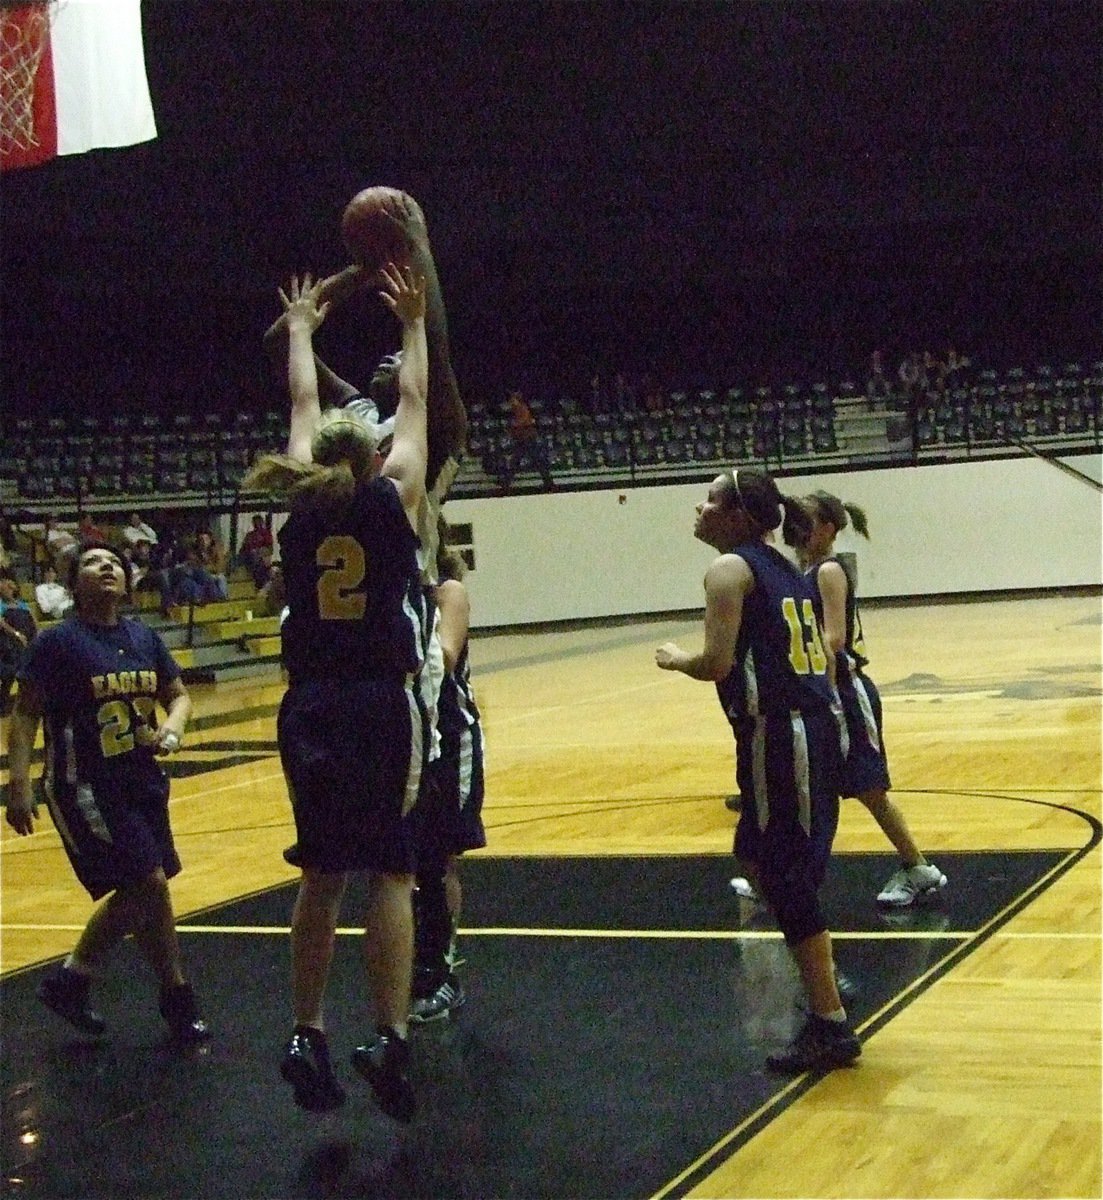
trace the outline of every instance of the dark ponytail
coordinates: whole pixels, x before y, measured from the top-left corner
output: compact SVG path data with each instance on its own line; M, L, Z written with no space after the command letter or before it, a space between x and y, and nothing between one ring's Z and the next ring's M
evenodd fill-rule
M742 506L762 532L782 526L782 535L787 545L799 546L805 541L811 529L811 518L799 500L781 493L774 479L767 473L756 468L745 467L734 469L726 474L731 480L731 494Z
M791 547L799 548L805 545L812 529L812 519L805 505L799 499L789 496L781 496L781 502L784 512L782 527L782 536L785 543Z
M848 524L852 524L855 532L869 540L868 524L865 512L860 506L852 503L845 503L832 494L825 491L815 491L807 497L808 502L813 505L820 520L832 525L837 532L846 528Z

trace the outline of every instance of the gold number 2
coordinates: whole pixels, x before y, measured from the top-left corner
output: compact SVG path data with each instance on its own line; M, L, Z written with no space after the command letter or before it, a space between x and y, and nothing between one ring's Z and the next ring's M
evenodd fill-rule
M333 535L324 539L317 549L316 564L324 570L317 583L318 615L325 620L361 620L366 609L366 596L360 589L363 583L367 566L363 547L355 538L345 535Z
M134 750L137 733L140 744L144 744L149 739L155 740L151 732L155 721L155 700L148 696L134 696L130 704L121 699L113 699L101 705L97 712L97 721L100 728L101 751L104 758L109 758ZM137 720L132 721L131 703Z

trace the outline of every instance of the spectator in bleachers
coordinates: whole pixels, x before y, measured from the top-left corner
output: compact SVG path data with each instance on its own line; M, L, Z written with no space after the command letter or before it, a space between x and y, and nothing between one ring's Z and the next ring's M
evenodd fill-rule
M0 577L0 716L9 715L11 703L11 692L19 667L23 660L27 649L36 636L37 626L28 604L21 598L17 581L9 575Z
M239 552L239 559L249 572L258 591L266 585L272 569L272 557L274 549L274 541L272 533L262 513L254 513L252 519L252 527L242 540Z
M204 530L196 537L174 546L170 563L163 571L161 613L167 616L171 607L178 605L190 605L203 606L210 602L225 599L227 594L225 574L221 575L221 581L207 569L205 556L209 553L201 543L204 532L209 539L211 534Z
M546 487L554 489L555 483L551 474L547 448L537 426L535 417L518 389L509 394L506 405L510 446L499 483L503 490L508 489L515 475L523 465L539 472Z
M159 579L160 571L154 566L153 549L150 542L144 539L140 539L124 547L123 554L130 566L131 582L133 590L158 590L161 586Z
M159 572L159 579L161 587L161 613L166 616L170 607L180 604L201 603L201 590L192 576L198 565L194 552L193 544L174 536L170 542L161 544L164 551Z
M182 559L182 545L179 533L175 528L170 526L159 538L157 542L150 545L149 553L151 569L156 570L166 570L175 563L178 553Z
M151 547L158 544L158 536L156 532L148 523L144 522L138 512L134 512L129 515L128 522L122 532L127 546L134 547L139 541L144 541Z
M943 378L942 365L935 354L927 349L923 354L920 370L920 387L925 392L936 392L942 390L944 382Z
M77 530L79 541L85 543L94 542L104 542L108 540L105 531L95 524L90 514L85 511L79 515Z
M61 576L65 576L79 546L78 538L72 531L61 527L56 514L47 514L44 520L43 533L48 558L53 564Z
M0 571L12 570L17 549L16 545L15 532L5 512L0 507Z
M64 619L73 605L73 599L67 587L59 581L56 568L51 564L46 565L42 579L35 587L35 601L42 617L48 620Z
M893 397L893 389L885 371L883 351L875 350L871 353L870 372L866 385L866 394L870 409L876 408L878 401L883 401L886 405L890 403Z
M628 377L623 372L617 372L614 377L612 385L612 392L613 412L617 415L630 414L636 412L636 393Z
M902 390L905 396L914 396L921 388L921 369L922 359L918 352L912 351L903 358L898 369L898 379Z
M228 553L226 548L209 529L202 529L196 536L194 547L199 569L197 575L207 599L224 600L228 597L227 567Z
M258 615L269 616L280 616L286 603L286 591L281 563L275 560L270 566L269 578L259 593L259 597L261 606Z
M969 359L963 356L959 355L955 347L951 346L947 351L942 367L943 386L945 391L950 391L971 385L971 363Z
M641 389L643 400L643 407L646 412L654 415L662 412L666 405L666 398L663 390L655 378L645 374L641 381Z

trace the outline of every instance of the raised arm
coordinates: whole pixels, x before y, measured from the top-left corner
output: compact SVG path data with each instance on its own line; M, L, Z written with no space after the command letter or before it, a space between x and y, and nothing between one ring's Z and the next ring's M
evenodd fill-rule
M354 263L335 274L320 279L318 286L318 301L333 308L376 278L376 273ZM339 407L359 393L359 388L335 374L315 353L314 360L320 399L325 407ZM264 350L274 366L281 374L285 374L289 349L288 319L286 309L268 328L263 337Z
M399 396L392 445L382 470L383 474L394 481L404 508L415 529L417 511L425 492L427 449L427 410L426 401L429 373L425 323L425 281L415 276L409 268L400 269L389 263L382 271L383 289L380 296L402 324L402 359L398 375Z
M403 193L395 218L402 224L410 250L410 267L415 277L423 277L425 281L425 324L429 379L427 400L428 442L427 484L432 487L443 464L450 457L458 459L465 449L467 432L467 416L450 360L450 348L445 305L432 253L424 213L413 198Z
M319 299L321 284L313 284L308 274L301 283L297 277L292 279L287 294L281 287L279 294L284 307L289 340L288 359L288 385L292 403L287 456L303 462L312 462L311 444L321 413L317 374L312 345L313 333L324 319L329 305Z

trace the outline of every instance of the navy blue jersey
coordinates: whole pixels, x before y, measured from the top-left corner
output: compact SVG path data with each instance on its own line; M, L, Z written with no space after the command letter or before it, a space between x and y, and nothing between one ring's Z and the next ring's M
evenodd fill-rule
M820 601L812 581L774 548L760 542L741 545L733 553L744 559L754 574L754 586L745 597L732 670L717 686L720 700L731 722L749 716L777 715L797 710L806 711L830 706L834 698L827 674L827 659L820 634Z
M873 681L864 671L868 661L853 583L847 572L847 595L845 621L845 646L837 654L837 684L848 733L848 745L841 777L842 795L859 796L874 790L888 790L891 785L883 739L881 699ZM810 570L809 575L819 589L819 570L828 562L839 562L829 557Z
M438 705L438 724L442 740L450 744L457 743L474 727L479 724L480 716L476 703L470 677L468 646L465 642L455 668L452 672L445 675L442 685Z
M810 572L816 583L817 593L819 589L819 570L828 563L836 563L842 568L847 579L847 593L845 617L845 644L843 652L847 658L850 669L860 670L868 664L868 660L856 595L852 579L844 564L836 557L832 556L817 564Z
M98 797L162 797L166 792L165 774L153 754L157 694L181 672L158 634L137 620L123 617L115 626L93 626L72 615L60 624L42 632L31 645L19 676L37 687L43 695L46 748L45 781L48 793L87 785Z
M402 506L394 482L379 476L358 486L348 504L293 510L279 536L289 614L282 628L284 661L291 679L342 676L361 678L393 672L412 673L420 669L425 616L417 563L418 542Z

